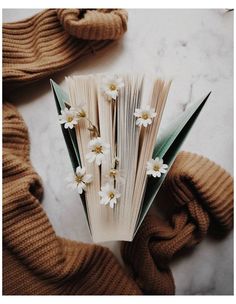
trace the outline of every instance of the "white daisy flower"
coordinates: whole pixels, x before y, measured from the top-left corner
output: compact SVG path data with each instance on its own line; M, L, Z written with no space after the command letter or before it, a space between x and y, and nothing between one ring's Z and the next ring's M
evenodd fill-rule
M136 121L136 125L141 126L142 126L146 127L152 123L152 120L155 116L156 118L157 113L153 111L155 110L148 105L141 109L136 109L134 115L137 119Z
M114 188L111 184L107 183L105 185L101 187L101 191L99 191L99 196L101 197L100 204L103 205L107 205L109 204L111 208L114 208L114 206L117 202L117 199L121 196L119 192L115 189Z
M112 75L114 76L104 76L102 80L101 89L104 94L108 97L108 99L116 100L119 94L119 89L120 89L125 86L122 78L116 75Z
M123 170L119 170L114 168L109 169L106 175L104 175L106 181L110 183L114 183L114 180L120 184L124 185L125 183L125 175Z
M147 162L147 175L152 175L154 177L161 177L161 174L163 174L167 172L168 165L164 164L163 163L163 159L159 159L157 156L155 159L152 159Z
M79 194L83 194L81 193L86 190L86 185L92 182L92 175L90 174L86 174L86 172L85 168L81 168L79 165L76 169L76 170L75 174L73 174L66 179L68 183L68 187L74 190L77 190Z
M116 179L120 176L120 172L116 169L114 168L112 168L109 170L108 177Z
M89 151L86 155L86 158L89 163L91 163L95 161L97 165L101 165L105 158L105 154L108 154L110 149L110 145L104 142L101 138L102 137L98 137L91 140L90 141L88 145Z
M72 108L68 109L68 108L63 109L65 110L61 110L61 115L59 115L59 120L60 124L64 124L64 126L67 130L68 126L71 130L74 126L74 125L78 124L78 120L76 116L76 111Z

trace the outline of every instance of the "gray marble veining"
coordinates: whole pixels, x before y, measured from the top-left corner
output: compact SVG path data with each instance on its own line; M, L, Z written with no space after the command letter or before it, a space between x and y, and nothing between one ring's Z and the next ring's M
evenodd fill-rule
M104 72L123 72L121 71L155 73L161 77L174 79L162 123L162 128L179 113L184 110L194 101L212 91L212 95L183 145L183 149L202 154L217 162L233 175L233 12L227 13L223 10L207 10L129 10L129 18L128 31L123 38L94 56L88 57L62 72L56 74L53 78L65 87L64 75ZM84 214L77 194L66 190L66 185L64 179L71 170L70 162L58 123L55 107L48 78L31 86L26 90L20 91L12 99L16 103L28 126L31 140L31 157L33 165L42 178L44 190L43 206L49 217L58 235L71 239L86 242L91 242ZM224 240L215 240L209 237L188 254L174 259L171 264L176 284L176 294L233 294L233 233L230 233ZM36 10L3 10L3 21L14 21L34 14ZM122 263L119 252L119 242L112 242L104 244L110 248Z

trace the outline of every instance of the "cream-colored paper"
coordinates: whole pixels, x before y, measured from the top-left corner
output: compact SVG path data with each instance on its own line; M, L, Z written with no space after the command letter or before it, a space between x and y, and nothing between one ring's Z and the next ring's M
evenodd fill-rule
M103 75L89 75L85 76L75 76L67 78L70 105L76 108L84 108L88 115L88 117L98 129L101 137L105 142L110 144L110 152L106 156L106 160L100 167L94 163L91 164L86 161L85 157L91 137L88 129L89 123L85 120L81 120L76 128L76 135L82 166L86 168L86 172L93 175L93 182L88 185L85 193L87 210L91 232L94 242L100 242L114 240L122 240L131 241L133 236L144 194L147 181L146 168L147 161L152 158L152 154L156 139L158 130L170 85L161 80L153 80L153 87L150 98L147 94L143 96L144 77L139 75L118 75L123 79L124 87L119 90L119 94L116 101L108 100L101 89ZM118 157L119 161L118 168L119 176L116 181L116 189L120 192L121 196L113 209L106 205L99 205L100 199L98 193L101 187L109 180L108 176L114 157ZM153 119L153 123L146 128L137 126L134 113L137 108L142 108L146 105L150 105L154 109L158 116Z

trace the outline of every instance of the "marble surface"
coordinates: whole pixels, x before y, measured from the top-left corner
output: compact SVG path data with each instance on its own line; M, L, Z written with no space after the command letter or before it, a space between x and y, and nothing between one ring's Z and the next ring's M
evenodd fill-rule
M129 71L152 72L162 77L174 79L164 115L162 127L191 103L212 91L212 95L206 105L183 146L184 150L200 153L217 162L233 175L233 12L227 13L223 10L129 10L129 19L128 30L123 39L117 42L95 55L86 58L76 63L71 67L53 76L54 80L65 86L64 75L104 72L116 72ZM58 124L55 106L48 78L17 93L12 99L18 107L28 126L31 140L31 157L33 165L42 178L45 191L42 204L58 235L74 240L86 242L91 242L87 226L81 205L77 195L66 190L64 178L72 170L64 141ZM176 294L202 295L223 294L233 294L233 232L224 239L219 241L209 237L196 247L192 252L187 255L176 258L171 264L176 284ZM3 14L3 21L8 22L18 20L32 15L39 10L12 10L4 9ZM103 244L111 249L122 263L119 252L119 242L112 242Z

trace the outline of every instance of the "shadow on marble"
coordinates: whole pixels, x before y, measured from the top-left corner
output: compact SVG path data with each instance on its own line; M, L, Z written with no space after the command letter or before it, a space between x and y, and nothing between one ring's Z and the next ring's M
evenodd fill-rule
M70 64L61 71L58 71L45 78L38 81L30 84L27 86L27 90L19 88L16 89L12 92L7 92L6 96L6 100L10 99L9 100L17 106L25 105L30 104L35 100L37 100L47 94L51 90L50 81L51 78L59 84L65 80L65 76L70 76L84 73L88 74L87 69L93 69L97 66L98 70L102 66L104 66L104 61L106 61L106 65L108 65L115 61L117 57L122 55L123 45L123 38L118 41L114 41L103 49L100 50L95 53L93 53L83 56L78 60Z

